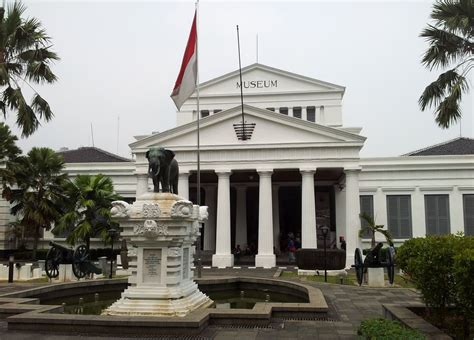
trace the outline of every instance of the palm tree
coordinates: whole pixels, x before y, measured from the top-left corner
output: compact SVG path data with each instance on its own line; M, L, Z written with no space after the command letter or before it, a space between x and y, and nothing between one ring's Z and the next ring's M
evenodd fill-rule
M4 160L8 160L16 158L22 151L16 146L16 141L18 140L16 136L12 134L8 126L2 122L0 122L0 161Z
M108 230L110 226L114 224L111 220L111 216L110 211L112 202L120 198L114 191L112 179L102 174L96 175L78 175L73 182L67 182L66 191L71 203L66 212L61 218L52 233L68 232L67 242L74 245L79 242L85 242L88 249L90 245L90 239L94 237L99 237L105 241L108 239Z
M54 83L57 79L50 68L50 64L54 61L59 59L56 53L50 50L50 39L37 18L23 18L26 7L19 2L15 2L8 7L5 15L5 8L0 7L0 87L2 92L0 98L0 109L5 116L8 110L15 111L17 115L16 122L22 132L22 136L29 136L40 126L40 118L47 122L54 116L49 105L33 87L32 84ZM30 104L27 103L21 88L21 84L26 84L34 93Z
M36 252L41 229L49 230L54 222L59 220L63 203L66 199L63 188L67 175L62 173L64 162L62 157L52 150L48 148L34 148L25 156L21 156L13 161L7 163L6 171L9 175L3 189L3 197L12 204L11 211L13 215L18 216L18 223L26 228L31 228L34 230L33 255L33 259L36 260Z
M359 237L363 237L368 233L372 234L371 235L371 248L375 247L376 242L375 237L375 233L378 232L385 236L387 243L392 244L392 238L390 233L388 230L382 229L385 227L382 225L376 225L376 224L373 217L366 213L362 213L359 215L362 220L366 222L364 226L360 229L359 233Z
M428 107L435 107L436 121L440 127L447 128L462 117L460 105L463 93L468 92L468 75L474 66L474 6L472 0L437 0L433 7L431 17L435 22L423 30L420 36L425 38L429 43L429 47L424 54L422 62L427 68L431 70L440 68L444 69L452 67L440 75L438 79L427 86L419 99L419 105L423 111Z

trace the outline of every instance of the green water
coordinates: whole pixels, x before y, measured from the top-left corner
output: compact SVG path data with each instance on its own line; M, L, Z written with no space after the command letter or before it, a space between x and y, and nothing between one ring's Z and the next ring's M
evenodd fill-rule
M252 309L257 302L306 302L305 299L293 296L265 290L261 291L257 290L248 290L244 291L234 290L229 291L209 292L205 292L215 303L215 308L222 309ZM65 304L64 313L69 314L98 315L105 309L120 298L121 291L112 291L110 292L103 292L97 295L93 294L60 298L48 301L41 304L58 305Z

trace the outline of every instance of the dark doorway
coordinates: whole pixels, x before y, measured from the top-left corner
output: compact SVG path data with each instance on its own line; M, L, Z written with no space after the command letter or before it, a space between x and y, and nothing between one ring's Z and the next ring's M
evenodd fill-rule
M287 247L286 245L288 236L290 232L295 236L301 236L301 186L293 186L287 187L281 186L279 192L279 204L280 226L280 234L279 239L280 251L285 252Z
M247 221L247 243L252 253L256 254L258 247L258 227L259 205L259 188L256 186L251 186L247 188L246 197Z
M192 204L197 204L197 192L196 187L190 187L189 190L189 200L194 203ZM206 202L205 191L202 187L200 191L201 195L201 205L204 205L204 202ZM203 249L204 241L204 228L201 228L201 241L200 246L201 244L201 250Z

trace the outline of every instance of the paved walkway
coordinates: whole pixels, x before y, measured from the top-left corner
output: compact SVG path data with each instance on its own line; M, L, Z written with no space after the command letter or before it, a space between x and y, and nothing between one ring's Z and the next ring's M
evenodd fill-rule
M328 320L317 321L313 320L290 320L276 319L269 327L256 329L236 326L210 326L198 336L189 336L185 339L205 340L210 339L236 339L240 340L263 339L357 339L356 331L362 319L382 316L382 304L407 301L413 302L419 299L418 294L411 289L395 288L363 288L355 286L350 286L320 283L298 278L285 278L285 280L298 281L321 289L330 308L328 315ZM5 320L0 320L0 339L17 340L62 339L66 340L73 339L109 339L101 335L100 337L38 334L29 332L7 331ZM271 269L267 270L242 268L243 269L203 269L203 276L250 276L273 277L278 269ZM12 286L5 283L0 283L0 295L32 286L27 284L16 284ZM149 339L176 339L176 337L149 337ZM121 339L114 336L112 339Z

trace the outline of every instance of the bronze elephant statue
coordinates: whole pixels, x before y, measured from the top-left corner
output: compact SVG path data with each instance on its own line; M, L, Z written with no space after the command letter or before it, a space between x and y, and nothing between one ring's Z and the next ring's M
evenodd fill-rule
M178 179L179 171L178 162L174 159L175 155L173 151L157 147L155 148L151 148L145 153L149 163L148 174L152 178L154 187L154 192L159 192L160 186L161 185L162 192L170 192L178 195Z

